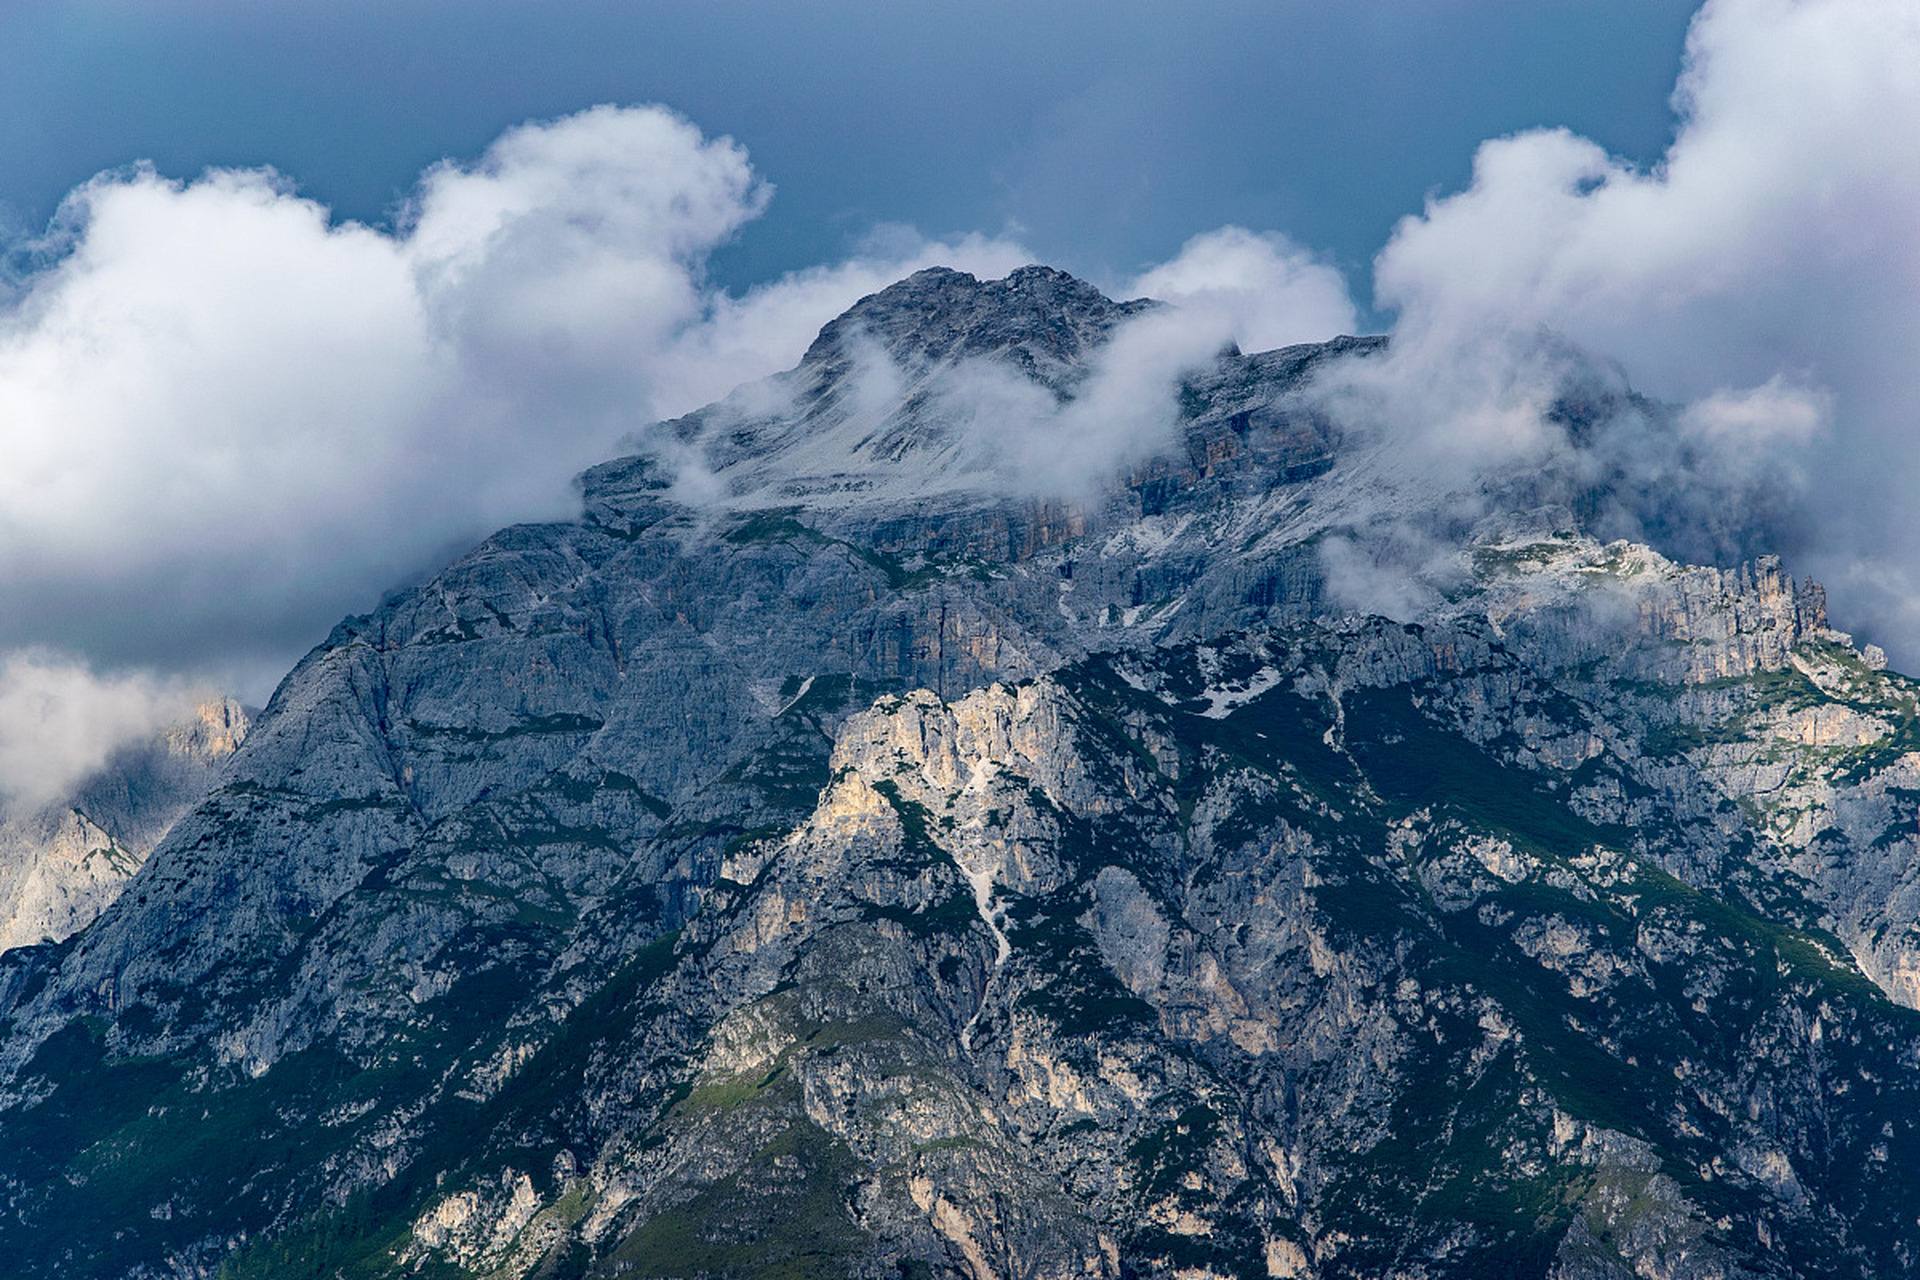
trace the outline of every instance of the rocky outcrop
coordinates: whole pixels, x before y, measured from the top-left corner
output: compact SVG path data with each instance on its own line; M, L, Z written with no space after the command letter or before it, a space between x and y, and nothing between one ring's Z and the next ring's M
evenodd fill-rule
M105 909L171 827L212 789L220 770L244 740L250 721L245 709L228 699L202 704L192 719L164 730L154 740L122 749L99 773L82 781L73 794L30 812L0 815L0 951L23 945L62 941L86 926Z
M1553 772L1472 747L1443 726L1500 674L1519 689L1530 675L1474 630L1363 627L1079 665L1020 687L990 686L947 704L924 692L885 699L843 725L818 805L792 832L743 843L730 855L645 1003L676 1014L638 1021L596 1059L624 1091L651 1079L680 1081L543 1194L526 1165L490 1167L429 1203L408 1259L528 1272L572 1250L614 1273L681 1274L794 1256L801 1230L850 1274L881 1274L916 1261L955 1275L1241 1274L1250 1256L1293 1275L1479 1274L1529 1258L1542 1275L1774 1275L1878 1268L1900 1230L1865 1207L1907 1193L1890 1151L1907 1141L1920 1026L1854 977L1831 944L1687 890L1621 832L1582 821L1556 799ZM1333 693L1316 667L1328 639L1356 672L1402 670L1423 652L1420 707L1401 678ZM1841 1191L1816 1172L1842 1161L1875 1185ZM1833 1096L1847 1096L1850 1119L1828 1130ZM482 1223L462 1241L435 1223Z

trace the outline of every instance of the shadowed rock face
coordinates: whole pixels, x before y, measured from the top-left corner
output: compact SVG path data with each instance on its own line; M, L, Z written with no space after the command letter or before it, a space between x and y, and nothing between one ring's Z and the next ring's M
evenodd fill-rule
M0 959L0 1242L19 1276L354 1276L1897 1275L1915 1254L1920 1065L1915 686L1829 628L1819 590L1770 561L1702 568L1587 534L1550 474L1455 493L1339 423L1313 393L1321 370L1380 352L1369 338L1220 359L1184 382L1168 449L1075 502L1006 496L914 388L960 360L992 360L1069 397L1115 327L1143 310L1036 267L997 282L924 271L830 324L797 370L669 425L583 478L580 522L505 529L426 583L342 624L288 676L205 800L178 821L111 907L75 938ZM1457 541L1418 618L1354 617L1327 595L1328 540L1365 551L1410 528ZM891 362L893 400L874 400L871 351Z

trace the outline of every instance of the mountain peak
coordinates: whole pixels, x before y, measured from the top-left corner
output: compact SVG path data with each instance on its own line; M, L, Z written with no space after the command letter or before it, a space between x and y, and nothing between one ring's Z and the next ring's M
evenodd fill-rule
M1163 305L1149 299L1115 301L1087 282L1053 268L1030 264L992 281L946 267L927 268L861 299L823 328L796 368L742 388L721 402L660 425L633 455L591 468L580 480L591 518L625 523L612 508L656 507L666 475L703 472L716 479L706 499L752 508L797 504L825 508L916 503L934 496L1002 494L1010 490L1003 450L965 429L968 405L947 376L984 363L1035 385L1040 413L1073 397L1092 371L1091 358L1123 321Z
M862 299L824 327L803 359L803 367L833 366L850 359L850 348L863 339L876 344L901 367L912 368L947 359L999 354L1045 381L1076 364L1101 343L1119 321L1159 305L1147 299L1115 301L1087 282L1053 268L1027 264L999 280L986 280L946 267L930 267Z

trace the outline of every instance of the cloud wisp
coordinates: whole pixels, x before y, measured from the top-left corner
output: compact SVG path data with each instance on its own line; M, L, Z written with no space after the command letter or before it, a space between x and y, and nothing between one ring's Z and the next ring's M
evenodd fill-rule
M1357 314L1343 274L1279 233L1256 233L1237 226L1227 226L1190 238L1172 260L1139 274L1123 286L1121 295L1152 297L1189 313L1217 316L1243 351L1265 351L1299 343L1316 342L1358 331Z
M910 341L896 348L860 320L836 326L818 370L832 370L833 394L824 401L794 394L804 382L781 376L742 386L695 420L655 424L628 437L629 448L651 455L675 481L676 494L693 506L781 501L812 492L824 503L893 501L963 494L1088 501L1130 467L1177 445L1181 382L1233 346L1257 350L1330 338L1355 327L1356 311L1340 274L1281 237L1227 227L1188 240L1173 260L1106 288L1116 299L1150 298L1158 304L1121 317L1074 362L1066 363L1043 342L1016 357L1000 351L929 357ZM751 297L739 315L778 313L784 291L830 277L855 279L877 290L891 283L858 262L799 276ZM1004 255L1007 245L984 240L970 244L974 259ZM979 274L995 285L1019 261L1013 258ZM732 308L722 312L718 333L737 319ZM742 448L740 428L750 425L751 448Z
M1093 357L1084 380L1065 399L1006 364L989 359L968 360L941 371L931 384L931 413L961 439L971 468L998 490L1015 496L1085 500L1127 468L1177 443L1178 391L1182 376L1210 362L1232 339L1231 319L1222 311L1166 308L1150 311L1123 321Z
M1357 313L1341 273L1282 236L1228 226L1190 238L1173 258L1109 289L1118 298L1150 298L1164 305L1122 320L1090 360L1085 377L1066 399L1006 366L987 360L966 361L942 371L932 387L933 404L1004 493L1083 500L1121 471L1177 444L1178 394L1182 377L1207 365L1230 345L1254 352L1327 339L1356 329Z

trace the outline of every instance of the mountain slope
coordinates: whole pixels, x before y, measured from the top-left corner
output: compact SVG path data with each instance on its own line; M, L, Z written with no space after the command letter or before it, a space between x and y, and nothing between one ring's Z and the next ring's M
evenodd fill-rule
M867 300L825 330L798 369L672 424L584 478L580 523L506 529L426 583L341 626L284 681L210 798L177 824L118 900L78 938L0 959L0 1236L21 1276L246 1275L1895 1275L1910 1267L1917 1073L1914 686L1828 628L1820 593L1768 561L1709 569L1590 534L1613 499L1568 470L1444 482L1334 412L1316 380L1383 354L1378 339L1221 357L1168 399L1169 440L1075 502L1024 495L977 433L981 377L1022 379L1021 414L1088 402L1123 327L1157 314L1038 267L996 283L928 271ZM1329 584L1334 544L1363 557L1414 528L1454 546L1413 622L1351 616Z

